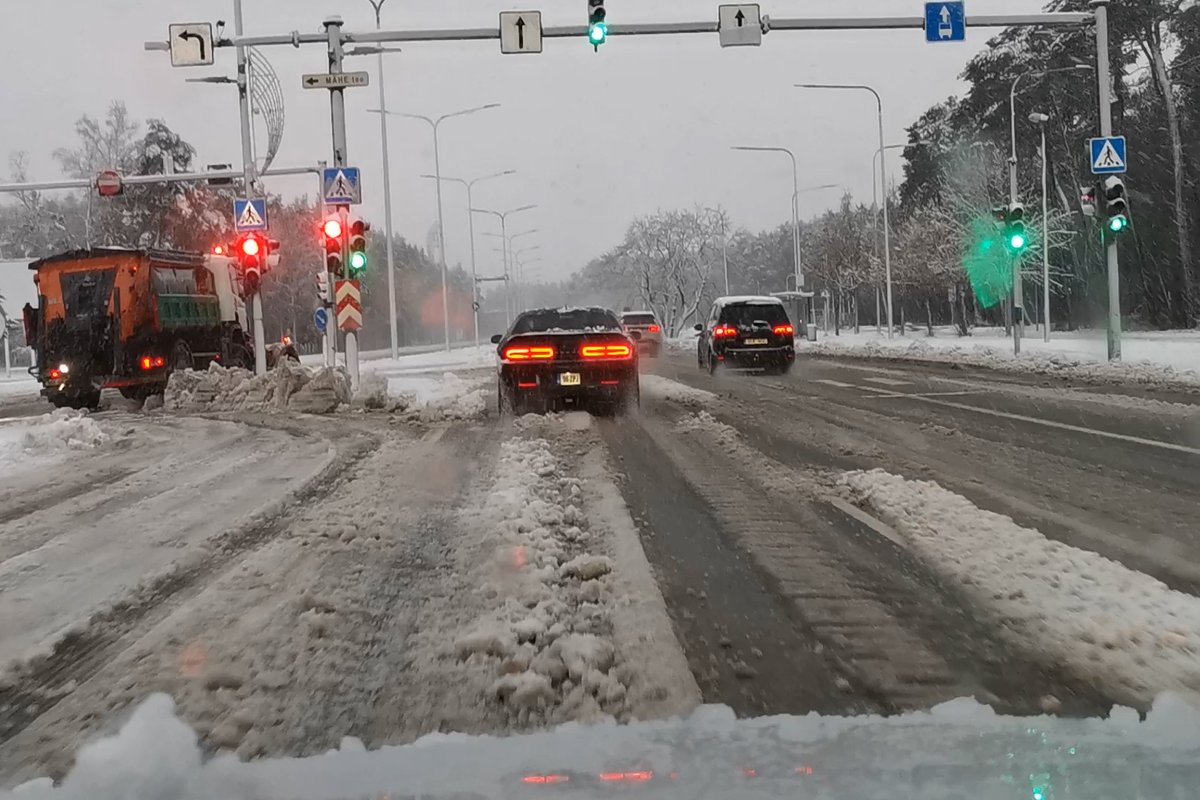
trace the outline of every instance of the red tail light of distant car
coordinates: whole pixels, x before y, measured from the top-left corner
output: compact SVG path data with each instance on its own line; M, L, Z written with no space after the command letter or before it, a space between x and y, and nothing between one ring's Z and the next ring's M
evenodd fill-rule
M713 329L713 337L722 337L735 336L739 333L736 327L728 326L718 326Z
M778 325L773 328L773 332L778 335L790 335L794 334L794 329L792 325L788 324L781 325Z

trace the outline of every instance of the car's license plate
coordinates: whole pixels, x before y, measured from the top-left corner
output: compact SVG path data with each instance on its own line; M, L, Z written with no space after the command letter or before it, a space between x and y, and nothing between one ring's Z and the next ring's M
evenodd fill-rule
M747 345L765 345L769 344L769 340L765 339L748 339L743 342Z
M577 386L581 385L581 374L568 372L559 374L559 384L563 386Z

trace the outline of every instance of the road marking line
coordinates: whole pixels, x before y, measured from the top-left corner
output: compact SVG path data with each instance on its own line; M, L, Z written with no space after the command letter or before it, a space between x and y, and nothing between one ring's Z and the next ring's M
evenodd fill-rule
M907 549L906 543L897 531L887 524L857 507L839 498L832 498L828 501L833 507L884 537L902 549Z
M865 381L893 387L911 385L912 381L897 380L889 378L881 378L869 377L864 379Z
M967 396L987 393L981 390L969 391L923 392L910 393L894 392L884 393L871 387L859 387L876 392L876 394L865 394L860 396L864 398L904 398L908 397L915 398L937 397L960 396Z
M1200 448L1095 429L1018 414L989 409L916 395L904 395L928 403L1037 425L1072 432L1098 436L1115 440L1200 456Z
M811 382L833 386L839 388L856 388L854 385L834 380L826 379L816 379Z

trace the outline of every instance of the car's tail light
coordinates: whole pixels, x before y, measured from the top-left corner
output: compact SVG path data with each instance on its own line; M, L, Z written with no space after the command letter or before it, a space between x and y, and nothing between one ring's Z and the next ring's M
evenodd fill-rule
M794 334L794 329L792 325L788 324L774 326L773 330L774 334L781 335L789 335Z
M555 348L548 346L512 346L505 348L503 354L503 359L509 361L552 360L555 356Z
M48 376L50 380L58 380L62 377L62 373L57 368L53 368L48 371Z
M598 775L601 781L610 782L620 782L641 783L651 781L654 777L654 772L647 770L641 771L619 772L603 772Z
M623 359L632 357L632 349L629 345L623 344L599 344L595 345L585 345L580 348L580 356L586 359Z
M661 332L661 326L653 324L647 327L648 332L653 333L657 333Z
M165 358L160 356L156 357L144 356L140 360L140 367L144 370L149 370L157 368L161 368L165 366Z
M713 336L716 337L737 336L738 332L737 328L732 326L716 326L713 331Z
M522 778L522 782L526 784L541 785L559 784L569 782L569 776L561 774L550 774L546 775L527 775Z

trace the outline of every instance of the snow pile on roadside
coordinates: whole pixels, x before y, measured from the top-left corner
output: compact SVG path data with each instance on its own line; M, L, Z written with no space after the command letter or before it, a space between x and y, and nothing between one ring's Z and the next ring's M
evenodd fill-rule
M671 401L690 406L704 405L719 398L715 393L700 389L654 374L642 374L640 378L642 392L649 398Z
M579 478L565 476L547 440L517 438L502 443L495 481L482 504L462 512L463 525L480 528L485 534L475 581L494 610L478 621L452 644L459 659L481 661L496 670L493 697L521 724L627 716L626 695L630 676L623 674L612 639L612 560L594 551L595 542L581 508L583 491Z
M491 392L486 380L468 380L453 372L445 372L439 378L430 375L420 376L392 377L387 380L387 391L400 399L404 406L422 422L433 422L445 420L469 420L481 417L485 412Z
M1181 692L1195 702L1200 701L1200 598L1175 591L1157 580L1097 554L1050 540L1038 531L1020 526L1007 517L977 508L970 501L931 482L910 480L878 470L845 473L839 480L856 502L873 510L899 531L917 554L941 572L964 586L984 608L991 608L1001 618L1002 632L1035 654L1041 652L1116 696L1145 703L1164 690Z
M348 736L338 749L304 758L273 758L244 763L221 757L205 761L193 733L175 715L171 699L160 693L147 698L115 734L81 747L73 769L57 787L48 777L25 783L12 793L14 800L156 800L163 798L257 798L261 800L329 800L352 797L529 797L545 791L554 796L651 796L658 800L688 800L699 797L735 797L741 800L776 800L781 797L898 798L923 797L1058 797L1061 791L1090 800L1126 800L1132 797L1193 797L1200 715L1177 696L1161 695L1143 721L1131 708L1117 708L1106 718L1005 717L967 697L924 710L889 716L834 717L815 714L740 718L724 706L706 706L685 717L617 726L563 726L555 730L508 737L432 734L416 743L368 752ZM533 785L526 776L557 776L544 782L564 785Z
M27 424L0 427L0 461L16 459L21 456L39 457L73 451L93 449L107 441L108 436L86 412L67 409L58 409L32 420Z
M171 374L164 396L164 407L170 411L201 412L246 410L277 411L286 410L302 413L330 413L352 400L348 376L342 368L308 368L287 359L278 362L273 370L261 378L242 368L226 368L214 363L205 371L188 370Z
M690 414L681 418L676 424L677 430L687 433L701 433L712 437L718 444L732 448L740 442L741 436L737 429L716 419L711 413L702 410L694 414Z
M1200 339L1187 338L1181 341L1170 341L1160 337L1131 338L1123 343L1124 361L1106 362L1104 353L1092 353L1090 340L1070 339L1057 335L1049 344L1026 338L1021 356L1014 356L1001 340L988 336L982 335L961 338L956 336L884 339L873 334L845 335L813 344L799 342L799 346L811 354L828 356L912 360L977 366L1007 372L1055 375L1096 383L1132 383L1141 385L1200 387L1200 365L1200 344Z

